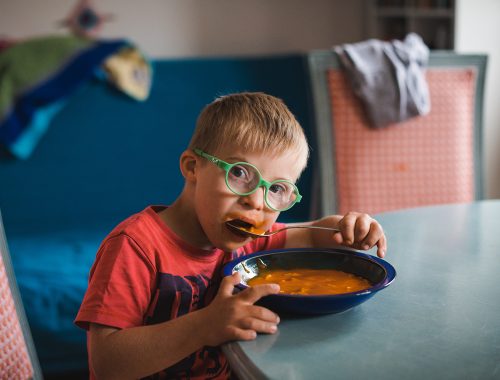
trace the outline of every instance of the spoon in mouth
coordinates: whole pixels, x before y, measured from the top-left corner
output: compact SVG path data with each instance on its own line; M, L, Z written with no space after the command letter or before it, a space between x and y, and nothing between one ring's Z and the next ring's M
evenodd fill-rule
M233 221L229 221L225 224L236 232L242 233L254 238L265 237L272 236L273 235L289 229L300 228L312 229L327 230L335 232L340 232L340 230L335 228L315 226L303 225L298 225L288 226L274 231L268 232L261 230L255 228L251 226L250 227L242 226L237 224Z

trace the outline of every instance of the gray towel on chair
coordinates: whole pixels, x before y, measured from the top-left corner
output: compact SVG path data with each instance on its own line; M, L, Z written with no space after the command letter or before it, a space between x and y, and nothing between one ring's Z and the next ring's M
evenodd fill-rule
M372 39L358 43L342 45L334 48L352 83L354 92L362 101L370 123L375 127L382 127L392 123L400 122L415 116L427 114L430 110L430 103L428 87L425 78L425 68L428 62L429 50L420 37L414 33L409 33L403 41L395 40L388 42Z

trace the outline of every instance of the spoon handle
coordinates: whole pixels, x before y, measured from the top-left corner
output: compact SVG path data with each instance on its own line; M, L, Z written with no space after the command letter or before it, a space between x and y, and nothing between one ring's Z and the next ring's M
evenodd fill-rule
M313 226L305 225L297 225L295 226L288 226L284 228L283 229L301 228L314 229L328 230L337 232L341 232L339 229L330 227Z

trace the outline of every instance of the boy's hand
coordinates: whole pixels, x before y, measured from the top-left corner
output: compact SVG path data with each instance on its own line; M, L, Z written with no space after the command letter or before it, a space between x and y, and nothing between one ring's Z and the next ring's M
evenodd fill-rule
M239 273L234 273L233 275L225 277L222 281L218 292L213 301L203 310L206 318L203 328L208 340L207 344L213 346L219 345L228 341L237 340L250 340L255 339L258 333L276 333L279 321L279 317L273 312L263 307L254 305L261 297L279 292L279 285L273 284L260 285L251 287L233 295L234 286L240 282L240 277Z
M366 214L353 212L350 212L338 221L338 228L342 231L334 233L333 240L338 244L351 247L358 249L367 250L377 245L377 254L380 258L384 257L387 249L387 243L385 235L381 226L377 221Z
M338 215L332 215L307 223L293 223L287 225L309 225L322 227L337 228L340 232L328 232L311 229L291 229L287 231L285 248L303 248L312 247L323 248L341 245L358 249L367 250L377 245L377 255L384 258L387 248L387 243L385 235L381 226L377 221L366 214L354 212L350 212L344 216Z

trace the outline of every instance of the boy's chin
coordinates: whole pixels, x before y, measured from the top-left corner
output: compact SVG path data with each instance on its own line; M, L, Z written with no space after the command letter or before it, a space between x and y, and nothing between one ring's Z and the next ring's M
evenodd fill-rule
M243 238L239 241L226 241L219 244L218 248L224 251L229 252L236 250L242 247L252 241L252 239L247 237Z
M224 250L222 251L230 252L240 248L249 243L253 240L253 238L243 234L236 233L230 229L226 227L226 231L220 235L215 239L211 240L213 245L219 249Z

